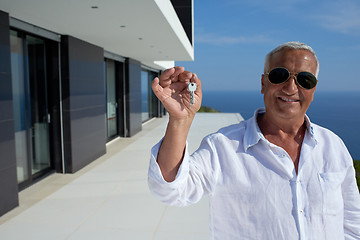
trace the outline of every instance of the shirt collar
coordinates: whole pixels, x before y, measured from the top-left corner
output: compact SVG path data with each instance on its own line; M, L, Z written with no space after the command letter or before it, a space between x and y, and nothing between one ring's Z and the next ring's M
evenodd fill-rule
M264 108L258 108L254 113L253 117L247 120L246 128L244 136L243 145L244 143L244 149L246 152L248 148L258 143L263 136L258 125L257 120L257 116L260 114L266 113Z
M306 114L305 117L305 122L307 129L308 136L310 137L308 143L313 146L315 146L318 142L316 135L316 131L314 129L314 125L315 124L311 123L310 119Z
M247 120L246 128L244 136L243 145L245 151L259 142L260 140L261 139L266 141L266 140L261 131L258 125L257 120L258 115L264 114L266 109L262 108L258 108L254 113L253 117ZM316 136L314 132L314 127L309 118L306 114L305 116L305 122L307 129L307 133L310 138L309 138L303 140L307 142L314 146L316 145L318 141L317 142Z

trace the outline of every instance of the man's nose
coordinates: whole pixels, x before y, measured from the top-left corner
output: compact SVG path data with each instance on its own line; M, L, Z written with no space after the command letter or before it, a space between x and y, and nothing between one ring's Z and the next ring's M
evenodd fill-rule
M296 76L292 74L289 78L285 83L283 87L283 91L287 94L291 95L297 92L298 91L298 87L296 81Z

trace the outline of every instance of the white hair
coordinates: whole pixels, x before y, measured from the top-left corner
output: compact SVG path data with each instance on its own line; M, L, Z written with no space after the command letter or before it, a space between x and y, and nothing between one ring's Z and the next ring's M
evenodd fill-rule
M309 46L303 43L294 41L292 42L288 42L281 45L277 47L267 54L265 58L264 69L264 73L267 73L269 69L270 61L272 57L275 53L279 52L285 49L304 50L306 50L312 53L314 56L316 60L317 64L315 75L317 78L319 71L319 62L314 50Z

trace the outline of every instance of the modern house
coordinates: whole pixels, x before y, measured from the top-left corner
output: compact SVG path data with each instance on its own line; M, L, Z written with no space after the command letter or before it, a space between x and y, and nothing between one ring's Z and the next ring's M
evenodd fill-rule
M0 0L0 190L0 216L18 206L18 192L51 173L73 173L105 154L107 142L119 137L130 137L142 130L142 124L153 117L161 117L164 109L151 91L151 80L163 70L174 65L174 61L190 61L194 60L193 13L193 0L97 0L93 1L81 0L74 1L38 0Z

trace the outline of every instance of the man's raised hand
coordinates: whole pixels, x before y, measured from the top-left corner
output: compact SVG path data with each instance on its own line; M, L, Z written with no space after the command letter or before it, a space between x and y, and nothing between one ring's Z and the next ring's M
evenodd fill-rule
M198 110L200 109L202 96L201 86L201 82L194 73L194 79L193 74L188 71L185 71L183 67L174 67L164 71L159 78L157 77L153 80L152 84L152 88L154 92L157 97L163 104L166 109L169 113L170 117L175 118L184 118L189 116L193 117ZM187 86L191 79L198 85L194 93L194 97L195 101L193 105L190 104L190 94L187 89Z

